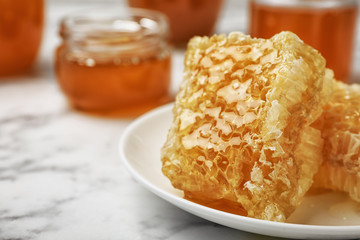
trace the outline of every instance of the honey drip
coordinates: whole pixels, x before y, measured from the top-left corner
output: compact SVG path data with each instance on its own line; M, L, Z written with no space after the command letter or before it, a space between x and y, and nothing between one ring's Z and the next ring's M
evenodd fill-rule
M247 216L247 211L243 208L238 203L224 199L220 199L216 200L208 199L208 200L196 198L191 197L191 193L188 194L190 195L185 194L184 198L195 203L208 207L213 209L218 210L225 212L243 216Z

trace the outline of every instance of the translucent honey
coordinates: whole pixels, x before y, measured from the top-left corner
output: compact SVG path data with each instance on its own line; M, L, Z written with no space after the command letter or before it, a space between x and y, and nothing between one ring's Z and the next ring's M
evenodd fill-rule
M199 36L210 35L212 34L222 6L223 0L185 0L127 0L129 5L133 7L150 9L159 11L163 13L168 17L169 21L171 36L170 38L172 42L179 45L186 44L190 38L196 35Z
M355 36L356 23L358 8L358 1L354 0L297 0L293 1L283 0L252 0L251 4L250 33L252 37L270 38L273 35L285 30L294 32L306 43L320 51L327 61L327 67L334 70L336 79L346 82L350 80L351 75L353 51Z
M169 90L171 63L170 53L166 39L167 29L166 20L162 15L155 12L137 10L133 9L127 13L128 19L120 19L110 15L106 17L96 15L91 18L87 16L79 16L65 19L62 23L60 33L65 41L58 48L56 52L56 72L59 83L63 91L74 108L92 113L100 114L126 116L136 116L150 109L169 101Z
M44 10L44 0L2 0L0 3L0 77L22 73L30 68L35 61L41 43L44 20L43 12Z

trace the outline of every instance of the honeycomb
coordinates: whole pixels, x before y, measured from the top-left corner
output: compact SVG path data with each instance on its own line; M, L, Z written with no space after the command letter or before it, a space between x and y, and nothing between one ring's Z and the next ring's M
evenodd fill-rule
M325 68L325 60L317 51L302 42L296 35L289 32L282 32L269 39L254 39L237 31L228 35L215 35L211 37L195 37L189 42L185 57L185 69L183 79L173 107L174 118L165 143L161 150L162 172L171 182L174 187L184 191L185 197L196 202L230 202L242 207L246 216L275 221L284 221L301 201L304 195L311 185L313 176L321 162L321 150L323 142L320 131L310 126L321 114L324 103L328 99L330 88L324 88L332 79L332 72Z
M334 83L334 90L332 98L324 108L324 111L320 118L322 129L322 135L324 139L323 156L324 160L317 173L314 178L314 184L313 188L324 188L348 192L350 197L360 203L360 85L347 85L340 82Z

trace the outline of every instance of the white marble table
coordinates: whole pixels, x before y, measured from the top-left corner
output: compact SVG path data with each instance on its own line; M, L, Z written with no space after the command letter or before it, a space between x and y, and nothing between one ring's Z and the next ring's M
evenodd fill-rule
M63 14L84 6L99 6L96 2L77 3L48 1L47 10L47 22L43 45L37 67L30 75L0 80L0 240L39 240L62 239L83 240L132 239L143 240L152 239L156 240L195 239L270 239L263 236L247 233L221 226L194 216L175 207L151 193L136 182L124 168L117 153L119 138L132 119L105 119L81 114L70 109L55 80L52 64L53 51L58 42L56 33L59 19ZM233 30L246 30L244 22L245 10L240 8L244 3L235 4L235 7L226 5L227 17L223 16L218 28L227 32ZM174 55L174 66L172 91L175 92L181 77L183 52L177 51ZM121 5L125 2L117 1Z

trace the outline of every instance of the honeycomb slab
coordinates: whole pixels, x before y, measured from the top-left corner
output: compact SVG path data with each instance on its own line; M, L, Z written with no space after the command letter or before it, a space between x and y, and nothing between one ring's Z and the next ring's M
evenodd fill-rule
M284 221L300 203L304 195L311 185L313 176L317 171L322 158L322 140L320 131L310 126L321 114L323 106L328 99L331 91L329 82L333 79L332 72L325 67L325 60L317 51L302 42L296 35L289 32L283 32L269 39L254 39L237 31L228 35L215 35L211 37L196 37L190 40L186 53L184 75L173 111L174 118L165 143L161 151L162 169L163 174L168 177L175 188L183 190L186 198L193 199L197 202L229 202L237 204L243 208L247 216L262 219L276 221Z
M319 120L321 123L322 135L324 139L324 143L323 152L324 160L317 173L314 178L314 184L313 188L323 188L348 192L350 197L354 200L360 202L360 85L357 84L349 85L339 82L335 82L332 97L328 104L324 107L324 111Z

